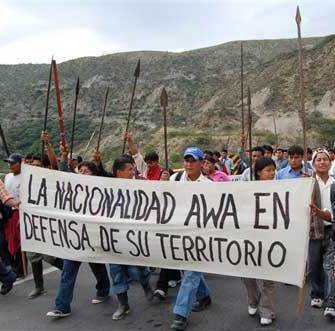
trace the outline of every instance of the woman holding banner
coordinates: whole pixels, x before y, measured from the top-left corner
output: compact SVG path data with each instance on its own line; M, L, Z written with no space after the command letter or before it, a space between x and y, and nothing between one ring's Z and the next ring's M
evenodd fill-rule
M247 291L248 303L248 314L253 317L258 311L260 316L260 325L270 325L276 317L274 310L274 297L275 291L274 287L275 283L269 280L260 280L263 286L259 287L257 283L256 279L247 278L243 278L243 282L245 286ZM255 162L254 171L255 176L255 180L273 180L275 176L276 166L274 161L270 158L262 157Z

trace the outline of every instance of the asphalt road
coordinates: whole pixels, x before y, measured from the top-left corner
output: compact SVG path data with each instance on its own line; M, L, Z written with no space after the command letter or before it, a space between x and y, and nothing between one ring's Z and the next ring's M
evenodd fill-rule
M59 282L60 273L55 271L45 275L45 282L46 294L33 300L27 300L27 295L33 287L33 280L25 280L15 286L8 296L0 298L0 331L19 330L49 331L60 330L67 331L78 330L82 331L91 330L115 330L119 331L142 330L169 330L173 316L172 311L177 289L170 289L167 301L148 303L145 299L142 290L138 284L134 284L128 293L131 312L124 320L112 321L112 314L118 304L114 297L102 304L94 305L90 302L95 293L95 286L94 277L87 266L83 264L78 276L72 308L72 316L63 319L53 320L45 316L47 312L52 309ZM214 275L207 275L207 279L212 292L212 304L207 311L192 313L187 330L201 331L224 330L334 330L335 322L324 319L322 310L310 308L309 303L308 289L306 290L305 307L302 318L297 318L296 309L298 298L298 291L296 287L277 284L276 310L277 320L270 327L261 327L257 317L248 317L245 291L240 280L241 279ZM152 274L152 282L153 288L158 275Z

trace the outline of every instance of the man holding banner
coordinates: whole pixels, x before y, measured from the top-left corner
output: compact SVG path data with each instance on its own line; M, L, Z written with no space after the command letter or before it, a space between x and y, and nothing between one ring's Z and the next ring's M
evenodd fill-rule
M318 149L313 153L312 161L316 174L316 179L311 207L312 211L312 218L309 249L309 273L311 281L311 306L315 308L325 308L324 312L324 316L329 317L335 317L335 241L334 223L335 203L335 180L329 174L331 163L329 153L324 149Z
M182 280L178 293L174 309L175 318L171 326L171 329L176 330L184 330L187 325L187 320L190 316L191 310L196 311L201 311L211 304L210 292L205 280L203 273L194 271L185 271ZM185 150L184 155L184 167L185 171L182 173L177 173L170 178L171 181L183 181L200 182L205 184L211 182L208 178L202 175L202 170L204 155L200 149L196 147L190 147Z
M97 176L82 176L67 172L61 172L24 165L21 189L21 236L23 249L56 256L76 262L78 266L68 279L62 276L67 291L68 306L72 299L74 283L81 261L128 266L153 266L163 268L186 270L174 307L175 319L172 324L173 329L181 331L185 328L192 309L198 311L207 307L211 302L209 290L204 279L204 272L282 282L302 287L307 255L310 211L309 206L313 180L308 178L291 181L268 181L266 185L261 181L228 183L222 184L211 181L202 175L203 152L197 148L188 148L184 154L185 171L172 176L170 182L123 179L132 178L134 170L129 160L113 174L120 178L105 178ZM81 174L96 174L91 163L84 162L78 167ZM123 272L114 272L113 285L126 285L116 280ZM48 316L61 317L57 311ZM66 317L70 314L69 310L63 310ZM127 289L118 293L126 293Z
M112 291L117 297L119 305L112 317L113 320L120 320L130 313L130 308L128 302L128 296L127 292L129 288L129 282L133 280L139 281L144 291L146 297L148 301L151 301L153 297L153 292L150 286L149 280L150 278L150 272L148 267L114 264L110 264L110 272L113 282ZM122 157L115 160L113 164L113 174L115 178L127 179L129 180L134 178L135 172L134 166L131 162L130 158L126 157Z

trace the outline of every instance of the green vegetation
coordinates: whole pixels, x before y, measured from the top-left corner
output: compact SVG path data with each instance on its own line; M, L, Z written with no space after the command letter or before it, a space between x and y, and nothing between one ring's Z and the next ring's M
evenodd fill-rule
M65 62L59 65L59 72L67 138L70 139L73 98L76 78L79 74L82 84L79 97L76 131L75 150L83 149L95 127L99 124L101 111L107 86L110 88L103 138L109 137L109 146L103 146L103 159L107 162L121 154L122 144L120 137L125 125L133 79L133 70L140 56L142 68L136 91L130 128L144 153L155 149L163 156L162 115L159 102L161 88L165 87L168 94L168 129L170 160L173 166L180 166L182 161L182 152L185 147L192 144L204 148L220 148L230 135L230 150L239 146L240 114L240 42L231 42L216 46L180 53L156 52L136 52L115 54L98 57L87 57ZM299 85L296 39L244 41L245 84L250 85L253 101L252 105L254 116L253 122L268 111L276 109L279 115L296 110L299 104ZM35 153L41 151L39 139L42 128L49 64L24 64L22 65L0 65L0 110L1 122L6 134L10 149L25 154L29 152ZM307 38L302 41L308 48L305 53L306 71L306 104L317 106L326 92L335 90L335 82L332 76L335 71L335 35L322 38ZM334 140L333 120L311 114L310 119L310 132L318 143L329 143ZM54 91L52 90L50 101L48 128L53 144L57 152L59 142ZM275 136L265 128L259 134L259 141L275 144ZM253 98L266 88L271 91L270 95L263 103ZM284 144L294 140L295 133L282 134Z
M309 128L313 130L316 134L319 142L321 145L328 146L333 146L335 139L335 119L333 119L325 118L322 113L318 112L319 111L315 111L310 114L308 121L309 127Z

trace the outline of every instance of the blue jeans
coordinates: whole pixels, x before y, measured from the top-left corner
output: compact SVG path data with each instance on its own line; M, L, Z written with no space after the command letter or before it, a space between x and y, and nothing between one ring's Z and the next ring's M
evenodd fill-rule
M150 273L149 268L145 267L137 266L133 266L114 264L110 264L110 272L112 279L113 284L112 289L112 293L116 295L127 292L129 288L129 283L132 281L139 281L143 288L147 288L149 285Z
M64 263L59 290L55 302L55 306L56 310L60 310L64 313L67 313L71 311L70 303L72 302L75 283L80 266L81 262L69 260L64 260ZM110 283L105 264L88 263L97 281L96 290L97 288L97 296L104 297L108 295L110 290Z
M324 241L323 267L324 271L324 307L335 308L335 243L334 239L327 232Z
M203 273L199 272L191 271L185 271L183 276L181 285L179 289L176 301L174 308L174 314L176 314L188 318L191 312L193 303L197 300L201 300L209 296L210 292L208 287L205 281Z
M0 282L2 282L5 287L10 286L14 283L16 279L16 275L11 269L11 267L4 265L3 262L2 263L0 259Z

